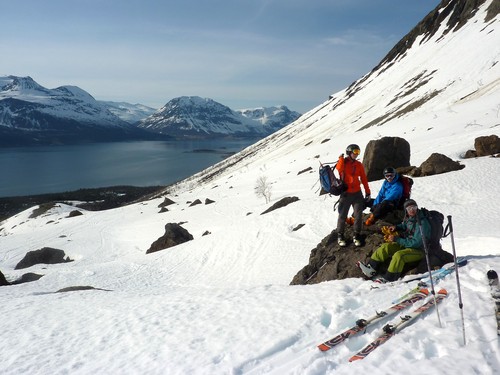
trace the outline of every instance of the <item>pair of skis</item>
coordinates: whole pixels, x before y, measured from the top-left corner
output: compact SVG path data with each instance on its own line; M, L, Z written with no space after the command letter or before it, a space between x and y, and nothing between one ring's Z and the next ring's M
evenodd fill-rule
M319 345L318 348L323 351L326 351L336 346L345 341L349 338L361 332L365 332L368 327L387 317L393 315L420 300L424 299L428 296L429 292L427 289L421 289L420 291L393 305L379 312L370 318L357 320L354 326L337 335L331 339Z
M397 333L410 324L421 315L446 298L448 292L444 289L441 289L434 298L429 299L425 304L419 307L409 314L402 316L400 321L394 324L388 324L383 327L383 333L378 336L375 340L370 343L360 351L349 359L350 362L363 359L378 347L386 342Z
M326 351L342 343L351 337L361 332L365 332L368 327L387 317L393 315L418 301L423 300L429 295L428 289L421 289L403 300L397 303L367 319L359 319L354 326L337 335L331 339L317 346L321 351ZM398 332L410 324L422 314L444 299L447 295L446 290L441 289L436 296L409 314L402 316L401 321L395 324L387 324L384 328L383 333L372 342L356 354L349 359L350 362L364 358L379 346L383 344Z

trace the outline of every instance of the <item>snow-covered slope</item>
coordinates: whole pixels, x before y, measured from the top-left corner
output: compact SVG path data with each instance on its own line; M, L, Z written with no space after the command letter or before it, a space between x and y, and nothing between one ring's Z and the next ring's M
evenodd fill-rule
M109 111L124 121L133 124L140 121L153 114L156 110L153 108L140 104L132 104L125 102L99 101L107 107Z
M495 128L500 123L498 93L500 85L500 40L497 17L486 22L488 4L491 9L498 1L486 3L473 19L456 31L449 31L445 19L442 26L429 37L429 32L422 30L403 54L397 55L391 60L384 59L382 64L344 90L332 95L330 100L306 113L294 123L261 143L259 148L268 143L273 152L269 157L303 146L303 139L294 136L307 130L306 141L316 141L340 136L364 130L373 137L384 135L406 135L416 130L414 125L410 125L410 119L419 117L418 127L425 132L421 135L431 142L444 136L460 134L465 130ZM479 100L484 108L480 113L467 108ZM448 134L441 132L450 122L454 124L454 131ZM326 151L333 147L330 143L323 146ZM457 7L453 1L448 7ZM278 148L276 143L283 144L283 148ZM423 161L420 157L415 163ZM338 145L338 150L345 146ZM262 154L256 153L257 159ZM336 150L333 155L338 155Z
M186 137L202 138L209 137L234 136L261 137L268 135L295 120L299 115L295 116L288 108L276 108L267 112L261 111L260 116L249 116L249 112L235 111L211 99L194 96L184 96L173 99L153 114L140 122L139 127L163 134L181 138ZM271 117L268 122L266 117Z
M500 350L493 305L486 279L488 269L500 270L499 194L500 179L498 158L463 159L464 170L416 179L412 195L421 206L436 209L453 218L456 254L468 257L469 263L459 271L463 304L460 310L455 274L436 285L450 293L439 309L442 327L438 323L436 311L431 311L362 361L347 363L348 358L378 335L382 324L328 353L318 352L316 345L352 325L355 320L368 317L413 287L413 283L371 289L371 283L356 278L304 286L288 286L294 274L307 263L311 249L334 229L338 213L333 210L334 199L318 195L317 170L318 160L333 161L353 141L362 147L380 136L402 136L411 143L411 164L418 165L435 151L456 159L473 146L475 137L500 133L499 99L500 58L499 1L486 0L462 27L443 33L452 14L447 7L464 8L468 1L443 1L437 11L446 16L432 34L417 36L410 48L305 115L289 126L215 166L168 189L165 194L176 202L163 213L158 213L163 197L104 212L83 212L83 216L68 217L73 207L63 204L33 219L31 208L1 223L0 269L10 281L29 271L45 275L36 282L0 288L0 304L3 308L0 328L5 339L0 342L0 372L6 374L32 373L209 374L387 374L397 372L408 374L497 374L500 367ZM47 246L62 249L74 262L56 265L40 265L22 270L13 269L27 252ZM151 243L163 234L166 223L181 223L195 239L167 250L145 255ZM300 200L272 213L260 215L270 205L254 193L255 182L264 175L271 187L271 203L290 195ZM81 285L105 289L52 294L62 288ZM190 206L191 201L208 198L215 203ZM381 180L370 183L374 195L381 186ZM442 246L451 253L453 246L448 237ZM493 18L486 18L493 5L497 11ZM312 167L311 173L298 173Z

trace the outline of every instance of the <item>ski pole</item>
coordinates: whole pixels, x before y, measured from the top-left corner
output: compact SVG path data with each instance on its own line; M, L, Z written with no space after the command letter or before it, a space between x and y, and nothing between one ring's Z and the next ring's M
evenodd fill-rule
M431 275L430 280L431 288L431 292L433 296L436 309L437 316L440 327L442 328L442 325L439 312L437 300L435 291L434 286L434 282L432 276L432 272L430 264L430 260L428 248L426 239L424 234L419 216L419 212L417 210L416 219L417 217L417 222L419 227L422 240L423 243L427 266L429 275Z
M463 339L464 347L466 344L465 326L464 319L463 306L461 292L459 277L459 273L457 264L457 260L454 241L454 233L452 223L452 219L451 214L447 216L450 233L450 235L453 253L455 266L455 270L457 286L459 301L459 306L461 313L462 325Z

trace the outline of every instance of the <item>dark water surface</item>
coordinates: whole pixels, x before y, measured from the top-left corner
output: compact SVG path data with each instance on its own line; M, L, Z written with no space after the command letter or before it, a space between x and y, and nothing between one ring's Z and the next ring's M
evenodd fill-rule
M102 143L66 146L47 146L0 149L0 164L1 172L0 197L33 195L69 191L85 188L95 188L121 185L142 186L165 186L190 176L222 160L229 155L239 151L258 140L204 140L202 141L149 141L114 143Z

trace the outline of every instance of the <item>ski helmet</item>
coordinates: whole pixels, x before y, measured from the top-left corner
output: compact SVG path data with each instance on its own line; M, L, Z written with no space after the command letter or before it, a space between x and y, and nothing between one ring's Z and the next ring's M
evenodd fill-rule
M359 155L360 153L360 147L358 145L354 144L350 144L346 149L346 154L349 155L350 153L354 153Z
M412 206L416 206L418 207L418 206L415 200L411 199L407 199L409 200L406 200L404 204L404 207L405 211L408 207Z
M383 175L385 176L387 174L391 174L395 175L396 174L396 170L392 167L386 167L383 171Z

